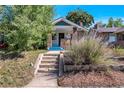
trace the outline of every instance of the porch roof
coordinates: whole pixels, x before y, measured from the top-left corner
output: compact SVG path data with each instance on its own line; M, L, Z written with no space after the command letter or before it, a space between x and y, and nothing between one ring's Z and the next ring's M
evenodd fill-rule
M120 33L124 32L124 27L122 28L116 29L118 30L114 33Z
M65 19L67 18L60 17L62 18L59 18L53 21L52 24L55 25L54 29L58 30L56 29L63 30L73 30L73 27L77 27L78 31L86 31L88 30L83 27L74 23L69 20ZM57 26L55 24L59 22L61 22L62 21L70 25L71 26L65 26L61 25Z
M124 27L113 27L109 28L100 28L96 29L97 32L102 33L120 33L124 32Z

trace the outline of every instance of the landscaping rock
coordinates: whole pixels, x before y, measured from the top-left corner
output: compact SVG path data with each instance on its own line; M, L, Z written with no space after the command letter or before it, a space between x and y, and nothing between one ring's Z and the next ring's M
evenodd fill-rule
M108 67L104 65L100 66L90 65L75 65L77 66L73 65L64 65L64 72L68 72L77 71L86 71L84 72L93 71L98 71L96 72L103 71L107 71L108 69Z
M124 65L112 65L108 66L104 65L75 65L77 66L73 65L64 65L64 72L68 72L79 71L89 72L96 71L96 72L105 71L105 72L109 69L116 71L122 71L123 73L124 69Z
M118 66L110 66L110 68L116 71L120 71L120 67Z
M104 71L106 72L108 69L108 67L104 65L100 66L98 66L96 70L97 72Z
M119 65L120 71L124 71L124 65L121 65L120 67Z
M87 71L85 72L90 71L90 66L88 65L83 65L81 69L81 71Z

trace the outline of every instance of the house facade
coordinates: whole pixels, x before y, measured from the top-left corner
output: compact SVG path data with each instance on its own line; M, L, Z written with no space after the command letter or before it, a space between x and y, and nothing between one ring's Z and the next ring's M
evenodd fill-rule
M106 42L116 44L114 45L118 45L124 47L124 27L112 27L108 28L104 27L99 27L99 25L96 29L95 27L95 30L98 34L99 35L103 37Z
M76 24L70 21L65 18L59 18L55 20L51 23L55 26L54 27L52 32L53 33L48 35L48 39L47 44L48 50L63 50L68 48L72 43L74 41L80 40L80 38L82 38L84 33L87 32L87 29L83 28L83 26ZM107 27L96 26L96 28L91 29L95 31L99 34L98 35L104 38L104 42L105 41L109 43L116 44L114 45L119 45L124 47L124 28L117 27L105 28Z
M59 18L55 20L54 20L52 24L54 25L53 31L52 31L53 33L48 35L48 41L47 45L48 43L47 47L48 45L48 50L62 50L68 48L71 44L73 39L74 40L79 40L83 35L83 33L87 31L86 29L81 26L74 23L70 21L65 18Z

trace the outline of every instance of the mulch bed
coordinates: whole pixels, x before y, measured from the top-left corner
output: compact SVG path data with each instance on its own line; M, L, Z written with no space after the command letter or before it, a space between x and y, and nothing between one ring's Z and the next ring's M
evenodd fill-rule
M102 72L93 72L85 73L81 71L82 72L74 73L76 72L67 73L61 77L58 78L58 85L62 87L123 87L124 85L124 73L120 71L116 71Z

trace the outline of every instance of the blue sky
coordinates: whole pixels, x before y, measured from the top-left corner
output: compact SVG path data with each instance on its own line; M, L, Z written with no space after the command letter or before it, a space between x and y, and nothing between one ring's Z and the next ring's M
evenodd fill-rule
M55 8L55 15L56 13L55 18L64 17L66 15L67 15L68 12L74 10L78 8L83 9L83 10L88 12L90 14L94 16L95 23L96 22L103 21L101 22L106 23L110 17L117 18L122 18L124 21L124 5L56 5Z

